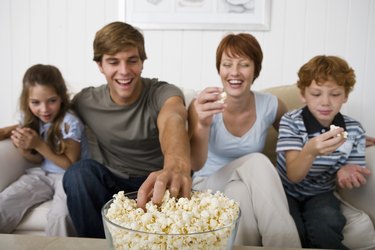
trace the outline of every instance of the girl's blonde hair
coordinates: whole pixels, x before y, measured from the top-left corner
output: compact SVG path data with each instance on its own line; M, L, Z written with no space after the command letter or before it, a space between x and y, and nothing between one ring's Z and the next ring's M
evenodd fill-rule
M67 111L70 109L70 99L65 82L61 73L55 66L50 65L36 64L29 68L25 73L23 79L23 86L20 98L20 109L23 114L23 126L31 128L39 133L39 128L40 120L31 111L29 107L29 94L30 88L38 85L46 87L53 88L58 96L61 98L61 105L60 110L52 122L51 126L47 132L47 143L52 147L55 152L59 154L63 153L65 149L65 145L63 141L61 130L61 124Z

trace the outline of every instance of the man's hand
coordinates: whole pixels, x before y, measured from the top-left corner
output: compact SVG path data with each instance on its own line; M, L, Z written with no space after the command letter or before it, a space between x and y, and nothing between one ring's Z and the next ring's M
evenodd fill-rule
M358 165L346 165L342 167L341 167L339 171L337 173L337 182L340 188L343 188L352 189L353 187L358 188L366 183L366 177L370 175L371 173L369 169L362 167Z
M375 146L375 137L366 136L366 147Z
M151 199L153 203L157 204L161 204L165 192L168 188L172 197L190 197L191 187L191 177L190 173L184 173L181 171L177 171L173 169L164 169L151 173L145 181L141 186L138 191L137 202L138 207L145 209L146 203Z

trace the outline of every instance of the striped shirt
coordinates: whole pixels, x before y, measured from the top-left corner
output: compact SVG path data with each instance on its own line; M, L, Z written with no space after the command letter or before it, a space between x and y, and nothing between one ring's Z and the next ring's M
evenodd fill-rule
M281 120L279 130L279 136L276 149L277 153L277 169L282 180L286 193L299 199L303 199L305 197L312 196L334 190L336 186L336 174L340 167L349 164L355 164L365 167L365 132L359 122L345 115L338 113L334 119L333 124L344 128L348 133L348 137L345 143L329 155L324 155L316 157L309 171L303 180L298 183L293 183L289 181L286 172L286 167L285 152L289 150L294 150L301 151L308 140L325 132L329 131L329 128L322 127L306 107L300 109L294 110L285 114Z

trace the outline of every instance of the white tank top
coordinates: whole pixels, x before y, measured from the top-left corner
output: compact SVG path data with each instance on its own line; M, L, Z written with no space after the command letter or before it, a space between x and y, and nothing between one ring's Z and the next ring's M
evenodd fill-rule
M222 113L216 114L213 119L211 127L208 148L208 157L202 169L194 173L194 176L207 176L212 174L230 162L249 153L262 152L264 147L268 129L275 121L278 105L277 97L267 93L257 92L253 91L255 99L256 113L256 120L253 125L243 136L239 137L232 135L226 128L223 121Z

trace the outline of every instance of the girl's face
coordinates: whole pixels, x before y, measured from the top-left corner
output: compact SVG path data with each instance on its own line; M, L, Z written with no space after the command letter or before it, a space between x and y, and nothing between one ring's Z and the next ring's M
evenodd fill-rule
M224 88L228 94L234 96L238 96L249 91L250 88L254 79L254 62L250 58L241 56L239 57L230 57L225 53L223 53L220 66L220 75L222 83Z
M28 105L32 113L37 117L44 123L52 122L58 114L60 110L62 102L61 98L57 94L54 88L44 86L37 84L34 86L30 87L29 92L28 101Z
M130 104L137 100L141 93L141 82L140 78L143 67L143 63L140 58L138 50L135 46L128 49L117 53L113 55L104 54L102 60L98 65L101 72L105 75L108 85L110 91L110 95L112 99L115 103L119 105L123 105Z
M304 93L302 93L302 100L308 107L310 111L319 122L322 126L329 127L337 113L339 113L342 106L347 100L347 96L345 90L343 86L339 86L336 82L332 80L325 81L327 82L317 84L314 80L311 85L305 89Z

